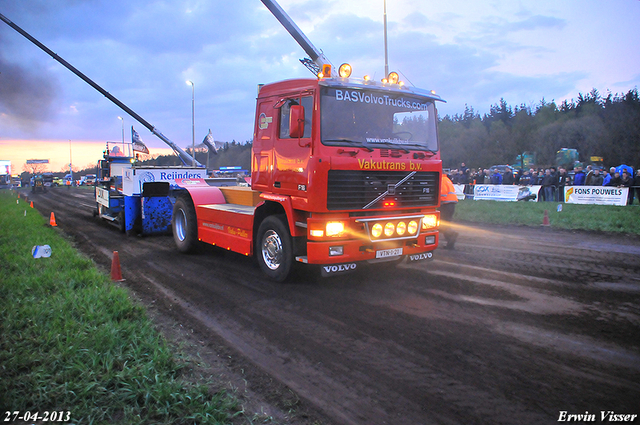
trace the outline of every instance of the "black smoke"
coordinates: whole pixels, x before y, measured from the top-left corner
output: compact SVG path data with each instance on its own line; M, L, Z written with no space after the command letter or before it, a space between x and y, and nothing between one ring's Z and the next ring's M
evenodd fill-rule
M4 115L2 120L23 130L32 129L51 119L55 114L54 105L59 93L59 85L55 77L45 68L41 64L20 62L20 58L7 56L6 51L16 51L16 49L6 49L9 45L9 38L16 38L6 36L7 31L14 31L1 20L0 25L5 26L0 33L0 115ZM25 40L24 48L39 49ZM16 37L21 37L16 31Z

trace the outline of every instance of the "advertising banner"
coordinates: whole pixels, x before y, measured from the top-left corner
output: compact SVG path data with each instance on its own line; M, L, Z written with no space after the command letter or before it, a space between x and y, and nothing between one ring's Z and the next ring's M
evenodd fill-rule
M614 205L623 206L627 204L628 188L622 188L603 186L572 186L570 187L566 187L564 197L566 203L583 204Z
M484 200L507 201L517 201L520 190L520 186L510 185L475 185L474 190L474 200Z
M11 161L9 160L0 160L0 175L4 174L8 175L12 174L11 165Z
M206 169L202 168L182 167L169 167L165 168L147 167L138 167L134 168L126 168L122 170L123 182L123 193L128 196L137 195L141 195L144 183L153 182L169 182L171 186L175 186L175 179L200 179L207 178L207 174Z

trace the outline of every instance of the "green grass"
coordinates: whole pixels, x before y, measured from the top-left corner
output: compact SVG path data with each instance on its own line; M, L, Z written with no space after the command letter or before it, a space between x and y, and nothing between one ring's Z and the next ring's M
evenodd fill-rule
M0 411L70 411L71 423L96 424L116 423L129 424L214 424L229 423L236 410L236 400L226 392L210 393L207 385L194 383L185 378L189 364L153 327L143 308L132 301L125 289L115 286L105 274L98 271L90 260L82 256L34 209L8 191L0 192ZM46 244L52 246L51 258L34 259L31 254L32 246Z
M623 206L562 204L562 212L557 211L558 202L503 202L480 200L482 201L465 200L458 203L456 207L455 220L478 223L509 224L531 226L539 226L543 224L544 211L548 210L550 226L554 228L597 231L612 232L627 234L640 234L640 206Z

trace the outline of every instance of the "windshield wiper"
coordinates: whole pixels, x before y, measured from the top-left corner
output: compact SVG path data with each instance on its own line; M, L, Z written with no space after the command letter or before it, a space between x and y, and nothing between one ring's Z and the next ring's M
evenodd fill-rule
M347 139L341 138L343 139L326 139L322 141L325 142L337 142L346 144L350 146L353 146L361 148L368 151L369 152L373 152L373 149L361 142L359 142Z
M403 152L404 153L410 153L410 151L402 145L391 143L386 142L384 143L375 143L375 147L382 146L389 147L392 149L399 150Z

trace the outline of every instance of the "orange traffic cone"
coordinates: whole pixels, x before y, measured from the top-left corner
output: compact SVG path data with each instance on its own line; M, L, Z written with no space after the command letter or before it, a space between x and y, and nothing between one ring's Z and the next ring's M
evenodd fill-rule
M543 222L542 226L548 227L549 226L550 226L549 216L548 214L548 210L544 210Z
M57 225L55 218L54 212L51 212L50 219L50 226L54 227L58 226Z
M30 207L33 208L34 208L33 201L30 202Z
M120 264L118 251L114 251L113 254L111 269L111 280L114 281L119 281L117 282L123 281Z

